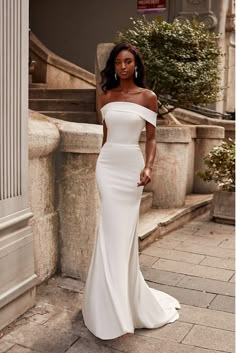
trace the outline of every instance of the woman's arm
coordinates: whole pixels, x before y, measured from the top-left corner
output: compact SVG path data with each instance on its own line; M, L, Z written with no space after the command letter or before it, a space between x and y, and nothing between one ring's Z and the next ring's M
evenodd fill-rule
M107 102L107 95L104 93L102 93L99 98L99 107L102 108ZM107 128L105 120L103 120L103 134L102 147L105 143L107 138Z
M145 166L141 172L140 175L140 182L136 185L139 186L143 186L147 184L151 181L152 170L155 158L156 152L156 143L155 128L151 123L147 122L146 123L146 135L145 156L146 154ZM157 97L152 91L151 94L148 100L149 103L148 108L153 111L157 113L158 104Z

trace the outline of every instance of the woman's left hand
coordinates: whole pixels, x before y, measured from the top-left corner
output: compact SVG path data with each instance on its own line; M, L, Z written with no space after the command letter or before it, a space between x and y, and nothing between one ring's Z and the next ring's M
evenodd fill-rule
M151 181L151 177L152 171L150 167L144 167L140 174L140 181L141 182L137 183L137 187L141 186L145 186L146 185Z

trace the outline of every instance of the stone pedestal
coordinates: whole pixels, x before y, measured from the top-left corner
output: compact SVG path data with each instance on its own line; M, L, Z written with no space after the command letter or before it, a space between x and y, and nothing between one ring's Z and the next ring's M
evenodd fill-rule
M153 207L162 208L171 208L183 206L185 201L187 179L188 167L188 147L191 140L191 135L188 127L176 127L158 127L156 131L157 151L153 169L152 181L145 187L145 191L153 191ZM142 132L141 139L141 147L145 157L145 134Z
M102 126L98 126L89 124L78 124L68 123L60 126L61 138L61 145L62 157L59 178L59 204L60 226L60 241L61 263L61 270L63 275L79 278L85 282L95 240L98 226L99 216L99 195L97 189L95 174L96 161L102 144Z
M226 224L230 224L234 225L235 223L235 192L223 191L216 191L214 193L211 211L211 214L216 222Z

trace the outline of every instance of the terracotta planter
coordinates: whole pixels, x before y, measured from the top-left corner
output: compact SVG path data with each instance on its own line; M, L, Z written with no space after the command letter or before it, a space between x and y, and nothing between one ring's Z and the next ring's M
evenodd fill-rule
M212 205L211 214L212 215L214 220L219 223L231 224L235 224L235 192L223 191L215 191L214 194Z

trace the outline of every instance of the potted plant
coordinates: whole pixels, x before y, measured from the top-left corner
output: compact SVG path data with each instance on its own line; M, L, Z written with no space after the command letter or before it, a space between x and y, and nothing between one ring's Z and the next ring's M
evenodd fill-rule
M232 139L228 139L212 149L209 153L204 159L204 162L206 166L206 170L197 172L198 175L205 181L214 181L218 185L219 189L214 193L211 213L215 221L221 223L235 224L235 143Z

